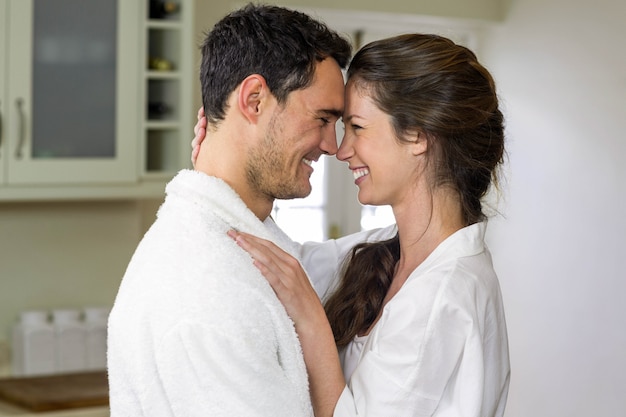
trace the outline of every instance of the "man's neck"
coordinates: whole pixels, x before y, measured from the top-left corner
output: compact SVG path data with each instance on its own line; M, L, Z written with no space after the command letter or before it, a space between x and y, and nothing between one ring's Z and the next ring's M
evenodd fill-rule
M240 196L248 208L263 222L269 217L273 208L274 199L270 199L266 196L261 196L257 193L253 192L247 187L239 187L239 189L235 186L231 185L233 188Z
M219 131L208 131L205 139L201 146L195 165L196 170L223 180L237 193L246 205L260 220L264 221L271 213L273 206L274 199L258 192L249 185L244 167L246 162L245 156L247 152L246 147L248 142L239 139L246 136L237 130L229 129L227 124L222 124Z

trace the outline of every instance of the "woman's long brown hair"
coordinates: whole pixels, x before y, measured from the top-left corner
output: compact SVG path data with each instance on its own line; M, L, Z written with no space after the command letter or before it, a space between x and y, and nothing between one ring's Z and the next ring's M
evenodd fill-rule
M499 109L494 80L490 74L478 61L474 53L444 37L422 34L408 34L373 42L363 47L353 58L348 71L348 79L368 94L382 111L389 115L398 141L408 132L423 131L429 141L427 160L433 174L431 187L450 186L458 194L466 226L484 220L481 201L492 183L497 184L497 168L504 157L504 127L503 116ZM338 347L346 346L357 334L366 332L376 319L393 278L396 264L400 255L399 240L397 236L387 241L361 244L353 249L345 266L341 283L324 305Z

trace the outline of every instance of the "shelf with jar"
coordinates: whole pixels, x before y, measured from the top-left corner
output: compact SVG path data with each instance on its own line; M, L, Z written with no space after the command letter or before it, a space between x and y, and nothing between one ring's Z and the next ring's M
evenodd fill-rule
M193 39L191 35L193 0L168 1L162 0L147 0L144 32L146 49L143 61L145 65L141 93L145 105L142 125L143 149L141 165L143 177L159 179L172 177L178 170L189 165L189 142L191 137L193 116L191 90L193 75Z

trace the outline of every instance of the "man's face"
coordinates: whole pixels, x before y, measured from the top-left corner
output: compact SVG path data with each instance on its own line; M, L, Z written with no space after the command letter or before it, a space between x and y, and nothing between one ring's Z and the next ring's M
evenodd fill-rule
M336 122L343 112L344 100L344 88L342 72L335 60L329 58L317 64L313 82L309 87L290 93L284 106L278 106L269 123L265 135L250 152L246 168L247 179L252 189L268 199L287 199L305 197L311 193L310 177L313 171L312 162L317 161L322 154L334 155L337 150L336 134L335 130Z

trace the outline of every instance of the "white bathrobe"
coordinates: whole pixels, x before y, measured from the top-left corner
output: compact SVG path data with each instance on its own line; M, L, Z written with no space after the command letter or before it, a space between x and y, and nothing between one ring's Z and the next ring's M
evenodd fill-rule
M166 186L167 197L158 212L158 217L139 245L124 276L109 320L108 353L111 416L180 417L209 416L248 417L295 417L312 415L307 376L300 345L292 322L268 283L253 264L251 258L226 233L231 227L270 240L295 256L299 248L269 219L262 223L224 181L195 171L183 170Z
M411 274L398 292L384 307L379 319L367 336L357 336L339 353L347 383L333 413L334 417L414 417L421 416L444 417L503 417L510 382L510 368L506 324L500 288L485 241L486 221L460 229L444 240ZM364 240L372 241L390 238L396 233L395 226L362 233L319 244L309 243L302 246L301 258L318 293L323 296L333 289L339 276L337 269L349 248Z

